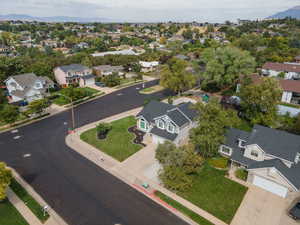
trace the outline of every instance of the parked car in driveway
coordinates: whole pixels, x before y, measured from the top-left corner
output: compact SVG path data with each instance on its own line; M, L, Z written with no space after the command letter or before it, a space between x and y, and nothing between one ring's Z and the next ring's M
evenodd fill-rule
M101 82L95 82L95 85L99 87L105 87L105 84Z
M290 215L293 219L297 220L300 220L300 201L298 201L289 211L289 217Z

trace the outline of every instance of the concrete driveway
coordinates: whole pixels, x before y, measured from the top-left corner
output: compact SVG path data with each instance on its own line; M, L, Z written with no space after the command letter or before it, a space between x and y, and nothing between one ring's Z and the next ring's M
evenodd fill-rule
M289 201L262 189L252 185L250 185L249 189L244 199L233 220L231 225L300 225L292 219L287 215L287 211L292 202Z

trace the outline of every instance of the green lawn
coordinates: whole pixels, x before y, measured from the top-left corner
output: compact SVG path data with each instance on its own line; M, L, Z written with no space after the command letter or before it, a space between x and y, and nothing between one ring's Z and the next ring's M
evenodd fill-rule
M7 199L2 202L0 202L0 224L3 225L29 225L22 216L12 204Z
M42 206L25 190L13 177L11 184L10 183L10 187L15 193L28 207L36 216L40 221L44 223L49 217L49 214L46 213L45 217L43 214Z
M210 166L206 163L199 171L196 175L193 175L193 185L191 189L186 192L182 193L177 193L181 196L196 205L210 213L220 219L229 224L233 218L244 197L244 196L248 188L225 177L226 171L215 169Z
M64 89L60 90L56 92L52 93L52 96L54 96L58 95L58 97L53 100L52 102L58 105L62 106L70 103L71 102L70 99L67 98L61 95L59 95L60 93L60 92ZM80 89L85 91L85 96L83 98L85 97L94 95L99 92L98 90L88 87L82 87L84 88L80 88Z
M158 197L162 200L182 213L200 225L212 225L214 224L199 215L190 210L182 205L176 201L170 198L162 193L156 190L155 195Z
M135 125L137 120L132 116L111 122L112 128L108 134L106 139L100 141L96 136L96 127L81 134L80 138L84 141L88 143L116 159L120 161L124 160L138 151L143 147L133 143L135 136L133 133L129 133L127 129Z

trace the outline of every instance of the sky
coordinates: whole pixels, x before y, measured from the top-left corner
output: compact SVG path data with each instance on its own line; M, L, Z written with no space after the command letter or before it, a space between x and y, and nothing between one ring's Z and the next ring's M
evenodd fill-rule
M94 17L106 19L107 21L130 22L162 22L171 21L186 22L190 21L207 22L223 22L227 20L234 21L238 19L262 19L280 11L283 11L295 6L300 5L300 0L0 0L0 15L11 14L25 14L33 16L61 16L84 17Z

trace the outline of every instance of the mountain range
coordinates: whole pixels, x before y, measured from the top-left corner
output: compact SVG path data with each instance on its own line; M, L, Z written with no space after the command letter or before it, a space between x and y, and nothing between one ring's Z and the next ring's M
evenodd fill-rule
M0 21L2 20L6 20L19 21L17 20L24 21L30 21L49 22L76 22L81 23L100 22L110 22L110 20L106 18L93 18L73 17L63 16L43 17L37 17L28 15L16 14L8 14L6 15L0 15Z
M295 6L297 7L294 7L290 9L280 12L268 17L268 19L282 19L288 17L297 18L295 19L300 19L300 6Z

